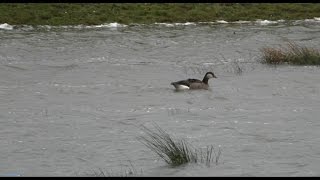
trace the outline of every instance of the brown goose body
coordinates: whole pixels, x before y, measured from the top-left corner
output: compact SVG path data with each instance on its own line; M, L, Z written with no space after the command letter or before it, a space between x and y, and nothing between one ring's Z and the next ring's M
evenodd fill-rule
M207 90L209 87L208 80L211 78L217 78L214 74L213 72L207 72L204 77L202 81L198 79L189 79L173 82L170 84L174 86L176 90L180 90L197 89L203 89Z

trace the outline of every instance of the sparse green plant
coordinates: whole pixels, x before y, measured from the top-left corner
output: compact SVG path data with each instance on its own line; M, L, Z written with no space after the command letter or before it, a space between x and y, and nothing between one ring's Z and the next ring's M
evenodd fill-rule
M233 63L233 67L232 65L235 74L240 75L243 73L243 69L240 67L239 62L234 61Z
M205 163L209 167L213 161L217 166L221 153L220 148L216 154L213 147L214 146L207 146L206 150L198 149L193 148L187 141L183 139L177 140L173 139L168 133L163 130L157 125L155 125L156 131L153 131L142 125L142 130L145 132L146 136L141 136L137 139L154 152L168 164L174 167L188 163Z
M124 168L126 169L121 168L121 171L115 173L114 171L110 170L104 170L100 168L97 169L99 170L92 170L92 172L84 173L88 176L97 177L128 177L137 176L141 176L143 175L142 168L139 173L136 168L135 168L131 162L130 163L130 167Z
M261 49L262 53L263 53L262 60L263 63L272 64L282 64L303 65L320 65L320 51L314 48L312 48L304 46L299 46L298 44L291 42L289 42L286 47L275 48L265 47Z

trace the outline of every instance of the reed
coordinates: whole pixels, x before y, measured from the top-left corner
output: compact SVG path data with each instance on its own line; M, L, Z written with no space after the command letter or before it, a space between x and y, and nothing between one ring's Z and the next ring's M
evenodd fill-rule
M214 150L213 146L207 146L206 150L198 149L193 148L186 140L181 139L177 140L172 138L168 133L163 130L157 125L155 125L156 131L153 131L144 126L143 125L141 129L145 132L146 136L141 136L137 139L141 142L147 147L157 154L161 158L168 164L174 167L182 165L188 163L205 163L209 167L214 161L217 166L221 153L220 148L217 154Z
M320 51L314 48L307 47L305 46L301 46L295 43L291 42L289 42L286 47L273 48L269 47L265 47L261 49L263 55L262 58L262 62L268 64L283 64L302 65L320 65Z

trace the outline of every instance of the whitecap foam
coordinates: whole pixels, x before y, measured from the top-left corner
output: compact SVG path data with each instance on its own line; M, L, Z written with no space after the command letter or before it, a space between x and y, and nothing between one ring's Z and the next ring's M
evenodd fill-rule
M303 21L308 22L312 22L319 23L320 21L320 17L315 17L312 19L306 19Z
M0 24L0 29L11 30L13 29L13 26L6 23L2 24Z
M114 22L116 23L108 23L97 25L85 25L81 24L77 25L68 25L56 26L44 25L40 25L37 27L46 28L44 29L61 28L67 29L70 28L81 29L100 28L112 28L125 27L128 25L118 23Z
M54 26L46 25L39 25L36 27L44 28L45 29L49 29L49 30ZM63 27L62 25L61 27Z
M233 23L243 24L247 23L251 23L251 21L247 21L240 20L232 22Z
M22 30L27 31L34 30L34 27L30 25L23 25L21 28Z
M118 23L114 22L116 23L108 23L97 25L84 25L80 24L82 25L69 26L71 25L67 26L61 26L59 27L66 28L74 28L78 29L89 28L87 29L94 28L111 28L126 27L127 25L122 24Z
M94 27L103 27L116 28L121 27L125 27L128 25L118 23L116 22L112 23L107 23L99 25L95 25Z
M223 20L218 20L215 22L220 23L225 23L223 24L229 23L227 21Z
M157 25L162 25L168 27L173 27L174 25L175 24L165 23L159 23L155 22L157 23L153 23Z
M173 23L176 25L182 25L186 26L191 25L196 25L196 23L192 22L187 22L185 23Z
M262 20L256 20L255 22L258 24L263 25L275 24L278 22L276 21Z
M157 25L162 25L167 27L180 26L184 26L195 25L197 24L193 22L179 23L159 23L155 22L157 23L153 23Z
M314 22L316 20L314 19L306 19L303 21L308 22ZM297 22L298 22L298 21L297 20ZM301 22L301 21L300 20L300 22Z
M198 22L198 24L215 24L215 22Z

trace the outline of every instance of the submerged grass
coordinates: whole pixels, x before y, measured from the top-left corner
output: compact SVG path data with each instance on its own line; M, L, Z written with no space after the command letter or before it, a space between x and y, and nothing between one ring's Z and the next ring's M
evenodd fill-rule
M95 170L89 173L86 173L87 176L96 177L127 177L142 176L142 171L141 173L134 171L131 169L125 170L121 172L115 173L112 171L107 171L100 169L96 170Z
M320 65L320 51L314 48L307 47L303 46L300 46L295 43L291 42L289 42L286 47L273 48L267 47L262 48L261 50L263 54L262 61L263 63L272 64L283 64L302 65Z
M174 140L170 135L155 124L156 131L153 131L142 125L141 129L145 132L147 136L139 136L137 139L149 148L154 152L168 164L174 167L189 163L202 163L209 167L214 163L218 165L221 154L220 147L217 152L216 152L213 146L208 146L205 150L193 148L187 141L183 140ZM90 172L85 173L86 176L101 177L122 177L143 176L142 168L139 173L137 170L129 160L131 166L124 168L126 169L121 168L121 171L116 173L111 170L104 170L99 168Z
M86 176L97 177L127 177L142 176L143 174L142 170L141 168L140 172L135 168L131 162L130 161L130 166L125 168L124 170L122 167L120 172L115 172L111 170L104 170L100 168L96 169L98 170L93 170L90 172L85 173Z
M281 19L288 20L293 20L320 17L320 4L316 3L227 3L0 3L0 23L8 23L14 25L18 25L22 24L29 25L79 25L77 24L94 25L115 22L124 24L137 23L149 24L157 22L161 23L184 22L208 22L218 20L234 21L241 20L247 20L249 21L258 19L277 20Z
M221 153L220 148L217 153L214 150L213 146L208 146L204 152L202 149L195 149L186 141L182 139L178 140L174 140L171 136L159 127L160 126L155 125L156 131L153 131L142 125L142 130L145 132L147 136L140 136L139 141L143 143L143 144L154 152L168 164L174 167L188 163L205 163L209 167L212 162L218 163Z

